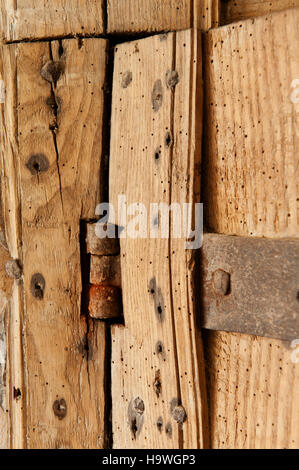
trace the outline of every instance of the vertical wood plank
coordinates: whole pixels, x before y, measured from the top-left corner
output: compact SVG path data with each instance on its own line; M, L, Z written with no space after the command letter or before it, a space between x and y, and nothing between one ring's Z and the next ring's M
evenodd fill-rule
M9 47L0 47L1 110L1 123L0 127L1 139L0 151L1 159L1 197L4 234L2 238L4 245L8 250L8 257L22 261L21 232L20 194L19 177L18 140L17 99L17 69L16 60L17 46L13 45ZM23 289L22 280L15 280L10 289L4 289L5 303L5 320L4 324L5 334L5 346L2 351L5 356L5 391L2 396L5 401L5 408L7 433L4 445L8 447L21 448L25 447L25 405L22 340L23 308ZM14 390L22 391L20 396L15 397Z
M297 54L299 9L292 9L223 27L209 32L206 46L207 114L207 135L208 149L205 159L203 184L206 220L211 231L229 234L279 238L284 236L298 238L298 102L293 81L299 77ZM243 335L217 332L205 332L205 349L208 361L210 417L212 448L298 448L298 392L299 366L291 361L292 349L280 341Z
M299 64L297 58L299 9L290 10L259 18L254 22L249 20L214 30L208 36L206 55L207 104L208 108L207 137L209 148L206 161L205 184L204 188L206 197L205 211L208 224L212 231L228 234L279 237L287 236L298 237L298 117L298 103L293 102L292 97L295 92L294 84L299 75Z
M51 0L51 2L44 0L34 0L30 2L23 0L0 0L0 22L1 26L0 37L5 41L19 41L27 39L31 40L69 36L77 34L83 35L104 34L104 24L103 13L104 5L103 0Z
M204 371L200 333L197 327L193 303L193 272L194 250L185 251L185 239L149 238L121 238L121 266L125 327L115 326L112 331L112 389L114 448L196 448L208 445ZM195 202L199 190L194 172L200 163L202 107L200 39L194 29L119 45L116 50L113 89L110 171L110 201L117 208L118 195L125 194L128 206L134 202L143 203L149 212L150 203ZM174 410L175 405L184 407L175 410L186 414L181 423L176 422ZM173 88L167 86L167 77L170 71L174 72ZM170 218L172 229L174 222L173 214ZM115 220L122 227L122 220Z
M105 398L104 393L106 326L87 319L87 311L81 309L81 283L80 220L93 219L96 204L100 202L99 176L102 162L103 89L105 77L106 41L99 39L87 39L82 41L70 40L3 46L2 51L10 57L14 67L3 69L6 94L13 97L17 105L6 108L2 116L1 129L5 138L2 157L8 199L13 188L19 188L19 195L9 217L18 217L20 227L18 241L22 240L22 249L16 254L11 251L11 256L21 259L24 272L24 316L16 303L13 311L22 333L22 342L20 346L12 331L9 340L9 363L17 351L24 356L18 370L24 370L24 386L19 386L21 397L25 397L23 423L12 428L13 440L23 427L27 442L19 443L19 447L40 448L76 448L103 447L105 440ZM8 233L8 245L12 245L15 234L13 227ZM14 376L11 372L10 392L16 385ZM15 328L12 315L9 328ZM18 71L11 78L10 70ZM12 441L12 447L18 446Z
M299 398L298 389L298 364L292 363L291 355L294 350L278 340L225 332L210 332L206 330L204 334L205 353L208 375L209 404L210 410L211 442L212 448L226 448L255 449L271 448L275 449L286 448L297 449L299 444L298 407Z

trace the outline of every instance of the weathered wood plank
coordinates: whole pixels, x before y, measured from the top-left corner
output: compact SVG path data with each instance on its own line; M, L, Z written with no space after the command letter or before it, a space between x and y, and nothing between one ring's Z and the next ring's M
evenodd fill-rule
M207 56L207 91L208 119L207 140L210 144L205 159L205 211L210 228L214 231L229 234L280 238L286 236L298 237L297 201L298 190L298 105L293 81L299 76L297 55L298 49L298 27L299 9L293 9L221 28L208 33ZM205 332L205 348L208 360L210 419L213 448L263 448L298 447L298 394L299 366L290 362L293 349L289 349L280 341L229 333Z
M298 363L292 363L292 355L296 351L280 341L271 339L232 333L212 332L205 330L203 335L205 347L205 357L208 375L209 408L211 432L211 446L216 449L220 448L259 449L268 448L277 449L286 448L297 449L299 444L299 435L298 408L299 399L298 386L299 380Z
M51 0L51 2L38 0L29 1L25 0L0 0L0 22L1 26L0 37L5 41L20 41L26 39L32 40L37 39L60 37L78 34L83 35L87 35L100 34L104 33L103 14L103 0Z
M185 250L185 239L149 238L125 238L123 230L120 235L123 300L125 327L115 326L112 331L112 391L114 448L193 448L207 446L207 430L204 372L200 333L197 327L193 303L193 250ZM110 176L110 202L117 208L119 194L125 194L128 206L134 202L143 203L148 212L151 203L193 202L197 199L199 189L194 170L200 164L202 108L200 39L195 29L151 38L120 45L116 50L113 89ZM124 226L119 213L116 223ZM175 218L170 215L172 230Z
M2 54L10 57L13 67L4 67L1 71L6 90L6 96L17 100L17 105L6 107L2 114L1 131L5 138L1 154L8 201L13 188L20 191L9 217L17 217L22 229L15 244L23 246L16 255L22 260L24 272L24 317L16 304L14 314L24 337L20 346L12 332L9 339L9 355L14 357L16 349L23 355L23 365L19 363L19 370L24 370L24 386L19 386L21 397L26 396L26 407L23 401L24 422L12 429L12 440L23 428L27 439L18 447L41 448L60 448L103 447L105 439L104 410L105 406L104 383L105 338L106 326L87 319L88 311L81 311L80 220L87 220L94 217L95 208L100 199L99 175L101 167L102 140L103 92L106 57L106 41L99 39L86 39L82 41L66 40L60 42L8 45L2 47ZM15 236L7 218L8 243L12 257L17 257L10 247ZM12 373L10 388L17 387ZM18 73L10 76L14 66ZM11 315L9 328L14 327Z
M9 415L6 411L7 399L7 337L8 332L7 328L8 298L10 298L13 280L7 276L5 270L5 265L10 259L9 253L6 241L4 222L3 217L2 202L0 197L0 267L1 265L0 274L0 430L1 428L0 437L0 449L5 449L9 447ZM0 194L1 196L1 175L0 177Z
M221 12L220 19L222 25L230 23L271 13L276 11L280 11L288 8L293 7L299 6L299 0L221 0Z
M299 139L298 129L299 105L294 93L296 89L296 80L299 76L299 63L297 59L298 43L299 9L290 9L285 11L258 18L253 22L249 20L217 29L208 33L206 49L207 132L208 154L205 167L205 213L209 228L217 233L277 237L298 237L298 182L299 170L298 161Z
M108 0L107 6L108 24L108 32L113 33L124 33L153 32L188 29L193 26L203 30L207 30L218 25L219 15L219 0L196 0L192 1L186 0L124 0L120 2L119 0Z
M1 159L1 201L3 222L2 227L2 242L7 249L9 258L22 260L21 235L20 198L18 178L19 171L18 148L17 138L18 140L17 98L16 87L17 83L16 46L0 47L1 105L0 103L1 119L0 129L1 137L0 153ZM7 433L3 445L7 447L20 448L25 447L24 419L25 399L24 392L15 396L14 391L24 391L24 383L22 349L23 295L22 281L15 280L7 290L6 275L2 269L2 274L5 281L4 293L6 306L5 311L5 344L2 352L5 357L5 391L3 391L3 403L5 407Z

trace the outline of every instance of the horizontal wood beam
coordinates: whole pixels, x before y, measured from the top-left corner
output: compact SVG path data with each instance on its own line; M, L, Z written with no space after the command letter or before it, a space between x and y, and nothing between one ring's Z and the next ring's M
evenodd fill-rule
M217 26L219 17L219 0L193 0L195 1L186 0L107 0L108 33L131 33L154 32L183 30L192 27L196 27L204 31Z
M289 8L299 6L299 0L231 0L221 0L221 13L220 18L221 24L226 24L230 23L271 13L276 11L280 11Z
M26 0L0 0L0 40L9 41L35 40L80 35L96 35L104 33L104 0L52 0L48 2L37 0L33 0L29 2Z

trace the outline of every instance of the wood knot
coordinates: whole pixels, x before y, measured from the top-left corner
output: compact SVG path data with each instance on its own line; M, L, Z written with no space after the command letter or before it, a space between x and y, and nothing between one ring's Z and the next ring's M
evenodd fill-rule
M149 292L152 297L154 301L154 306L157 318L159 322L163 322L164 320L165 315L164 308L164 301L161 289L157 286L156 280L157 279L153 278L150 280L149 287Z
M159 340L156 344L155 349L155 353L158 355L162 355L164 357L165 353L164 355L164 347L162 342L160 341Z
M154 111L157 112L159 112L158 111L162 105L163 98L162 83L160 79L157 79L155 83L153 88L152 95L152 106Z
M56 417L58 417L59 420L61 420L66 417L67 411L67 406L65 401L62 397L61 399L55 400L53 404L53 410Z
M170 438L172 437L172 426L170 422L168 422L165 427L165 431L166 435Z
M154 390L158 398L159 398L160 395L162 391L162 387L161 378L160 370L157 370L155 374L155 379L153 385Z
M44 296L45 284L45 280L41 273L35 273L32 277L30 286L32 294L34 297L40 300L42 300Z
M132 399L129 405L128 414L130 428L132 435L133 439L137 439L136 438L140 432L143 425L144 419L144 414L145 408L144 401L139 397L134 398L136 399Z
M212 278L213 282L213 287L216 294L224 296L230 293L230 274L225 271L221 269L217 269L213 274Z
M46 99L46 103L48 107L49 106L55 116L56 116L60 113L61 109L61 99L53 94L52 94Z
M40 173L46 172L49 168L49 162L47 158L44 154L38 153L40 154L35 154L30 157L26 164L27 169L28 168L32 175L36 175Z
M8 277L12 278L13 279L20 279L20 278L22 275L22 268L18 259L13 259L8 261L5 264L5 271Z
M168 149L169 148L173 145L173 139L171 133L168 131L167 130L165 137L165 145Z
M156 423L157 425L157 427L160 432L162 432L163 424L163 419L160 415L160 418L159 416Z
M65 68L65 66L64 62L60 61L56 61L48 60L43 66L40 73L41 73L42 78L49 82L54 84L55 87L57 83L57 82L61 76L64 72Z

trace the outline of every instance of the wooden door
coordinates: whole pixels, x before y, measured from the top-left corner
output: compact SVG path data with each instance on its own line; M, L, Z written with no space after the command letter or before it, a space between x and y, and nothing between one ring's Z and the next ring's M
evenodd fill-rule
M2 0L0 4L0 157L1 161L0 248L0 448L142 448L146 449L247 448L297 448L299 444L298 294L296 264L298 257L298 50L299 0L248 1L188 0L126 0L33 2ZM191 204L193 229L195 222L195 204L203 203L203 249L186 249L186 237L175 236L179 224L175 205ZM118 210L109 227L119 235L119 239L98 239L97 230L101 203L111 203L117 210L123 197L131 217L138 215L133 229L138 236L131 238ZM149 217L146 234L142 225L145 213L150 215L153 203L170 207L167 217ZM267 261L263 268L243 253L258 246ZM254 290L251 307L242 302L242 293ZM207 293L213 287L213 323L208 320L212 300ZM169 237L160 236L163 224L169 227ZM246 258L249 274L237 265ZM227 313L230 298L239 299ZM213 267L210 279L206 263Z

